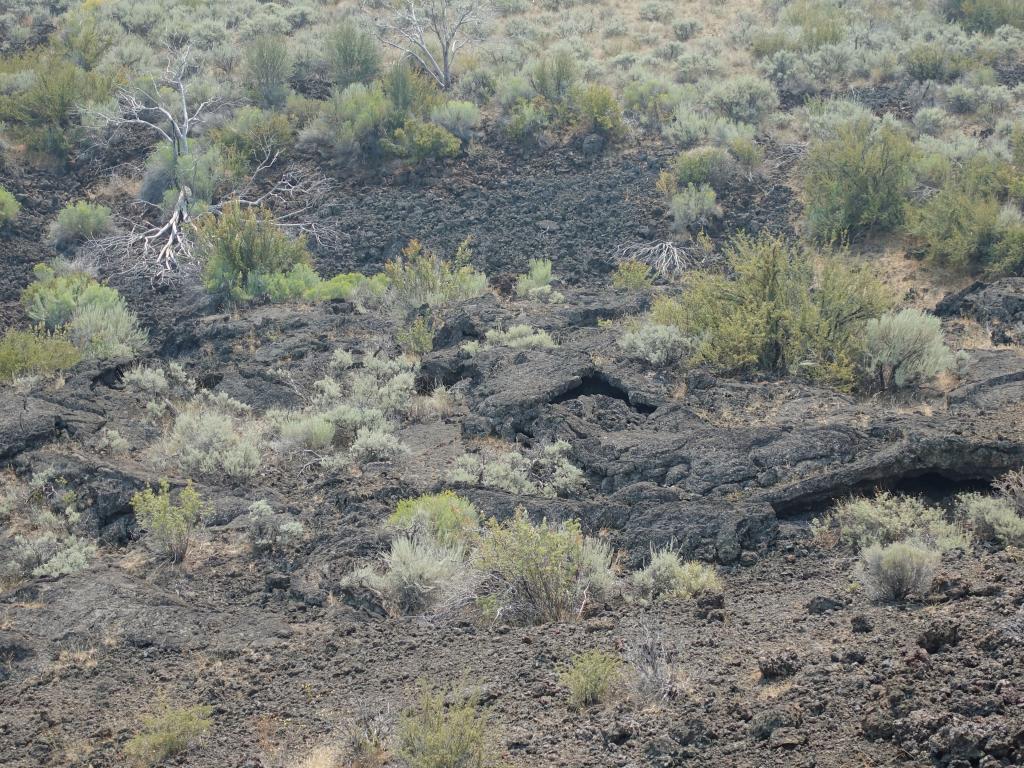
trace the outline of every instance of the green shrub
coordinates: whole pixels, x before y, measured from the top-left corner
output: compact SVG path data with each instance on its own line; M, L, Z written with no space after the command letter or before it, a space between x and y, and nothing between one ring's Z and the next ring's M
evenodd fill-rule
M981 541L989 542L1004 546L1024 547L1024 518L1019 515L1013 502L1004 498L985 496L975 493L960 495L957 499L958 512L970 523L975 536Z
M293 131L287 117L279 113L252 107L243 107L236 112L230 121L212 131L213 139L221 149L225 157L225 161L228 166L235 166L236 171L249 172L255 169L259 164L273 159L274 155L287 150L291 145L293 138Z
M937 42L921 42L912 46L904 53L907 72L912 79L919 81L926 81L949 82L957 78L962 72L964 65L964 61L946 46Z
M685 42L699 33L702 28L702 24L697 19L684 19L673 24L673 33L678 41Z
M520 101L512 108L504 123L505 131L510 138L524 144L535 144L550 126L551 116L548 111L543 105L532 102Z
M646 291L653 287L653 278L651 266L636 259L628 259L619 262L612 277L612 284L615 289L634 291Z
M407 450L396 437L385 429L378 427L361 427L357 430L355 439L349 448L349 455L355 463L362 465L372 462L385 462L395 460Z
M569 702L571 707L578 710L608 701L622 679L622 665L620 659L615 655L600 651L591 651L574 656L571 664L560 673L560 682L569 690Z
M143 729L126 744L125 752L130 758L143 765L155 765L186 750L197 740L209 731L212 725L210 718L214 708L207 706L197 706L186 708L172 708L166 705L160 713L142 717Z
M314 451L321 451L330 447L334 440L336 428L334 423L326 416L314 413L297 415L282 422L279 427L279 432L282 443L286 446Z
M676 326L659 324L640 321L637 326L626 331L619 339L619 345L628 356L645 362L654 367L661 367L671 365L679 361L691 346L689 340L685 338Z
M91 276L78 272L58 274L54 268L46 264L36 264L33 269L34 281L22 292L21 302L29 318L44 325L49 330L55 330L67 324L81 305L95 302L106 306L115 302L121 297L115 289L99 285Z
M881 390L916 386L951 368L955 362L955 356L945 344L940 319L917 309L908 308L896 313L889 312L876 319L869 320L865 328L865 353L867 370Z
M480 110L473 102L452 100L436 107L431 112L431 120L452 134L465 143L472 137L473 132L480 124Z
M467 264L454 264L425 248L418 240L413 240L402 252L400 258L385 265L385 273L389 279L388 300L396 309L403 313L416 309L424 305L435 307L458 301L462 301L482 295L487 290L487 277Z
M516 281L516 292L519 297L539 300L551 303L558 303L564 298L561 293L554 291L550 285L553 279L551 259L530 259L528 272L519 276Z
M193 530L200 520L204 507L201 498L190 483L179 492L177 505L172 502L168 480L161 480L156 494L150 486L132 497L131 505L138 521L148 534L156 549L176 563L183 560L187 552Z
M673 228L677 233L695 229L701 229L710 223L712 219L720 217L722 212L717 203L717 197L713 188L706 184L697 185L689 184L671 197L671 208L673 219Z
M0 184L0 227L12 224L17 220L21 206L13 194Z
M650 563L643 569L634 573L632 579L634 585L645 599L672 598L692 599L703 594L717 594L723 591L722 583L714 569L695 561L681 562L677 552L668 548L652 552Z
M674 159L672 169L678 183L684 185L709 185L715 189L732 176L735 169L735 163L727 151L718 147L710 147L706 146L687 150L681 153Z
M811 379L849 386L854 380L854 363L859 359L865 322L878 315L892 302L886 289L867 272L848 269L835 259L823 259L818 268L806 250L789 244L781 237L763 234L754 240L745 235L736 236L724 250L734 276L732 280L719 274L697 273L691 277L689 290L678 299L662 298L655 301L650 318L654 324L678 326L684 337L696 339L692 361L731 371L756 370L780 373L791 372Z
M74 203L70 203L62 209L49 229L49 242L58 248L63 249L80 242L110 233L113 229L110 209L104 206L91 203L87 201L79 201Z
M440 125L428 122L409 116L401 127L395 128L390 137L381 140L381 145L384 150L395 157L405 160L415 165L430 159L434 160L456 156L462 148L462 143L456 136Z
M510 326L507 330L491 329L486 332L484 343L476 347L467 344L467 351L472 353L479 348L485 349L500 346L508 347L514 349L551 349L556 346L555 342L545 330L534 330L531 326L524 324Z
M571 52L561 49L542 58L535 63L529 74L529 81L534 91L548 102L554 105L560 105L566 102L579 76L577 63Z
M293 64L285 38L269 35L260 35L249 44L245 52L245 82L254 100L262 108L278 108L284 105L288 95L288 81L292 74Z
M44 329L28 330L18 330L8 328L0 341L0 381L9 383L13 378L28 375L46 375L70 368L80 361L82 355L77 348L68 341L64 333L49 334Z
M283 514L276 514L271 506L264 500L259 500L248 507L248 534L251 547L254 553L282 553L297 548L305 536L305 528L301 522Z
M489 737L486 717L478 713L473 699L448 706L445 702L445 697L442 693L433 694L424 688L415 709L403 714L398 724L397 739L397 753L409 768L496 768L501 764L495 753Z
M359 27L350 20L346 19L338 23L326 36L324 55L332 81L340 91L355 83L368 83L374 79L380 69L380 54L377 43L373 36Z
M472 503L450 491L434 494L427 494L399 501L394 512L388 518L389 524L412 534L421 536L425 535L448 546L468 543L478 536L480 524L478 512Z
M912 145L904 130L890 118L877 121L869 117L857 117L838 126L835 136L813 142L803 163L803 190L806 223L810 234L818 240L828 241L857 236L874 229L886 230L901 224L904 218L905 195L911 180Z
M407 354L423 356L433 350L434 333L433 322L430 318L420 316L410 323L398 330L395 335L395 339L401 350Z
M397 111L378 82L368 86L354 82L342 91L336 91L330 100L323 105L320 115L299 135L300 143L318 148L323 144L331 156L340 159L350 159L362 156L372 157L380 153L380 140L391 130L402 123L402 113Z
M948 18L959 22L969 31L976 31L992 35L1000 26L1011 26L1024 30L1024 7L1016 0L944 0L942 5Z
M871 545L862 551L860 564L861 576L868 595L872 600L883 602L902 602L911 594L925 595L929 587L940 557L938 552L924 545L913 542L897 542L885 546Z
M415 69L406 60L400 60L388 72L383 79L383 92L395 112L400 116L411 115L429 115L435 107L440 106L442 98L434 81Z
M526 624L579 619L589 600L593 598L592 585L609 579L610 552L606 563L599 558L585 558L584 539L577 522L570 521L555 525L546 521L536 525L531 523L524 510L518 509L514 517L500 524L492 519L488 521L485 535L477 554L477 566L490 576L485 585L485 603L492 608L495 619L504 619Z
M266 209L242 206L236 202L226 204L220 215L206 217L196 226L200 253L205 262L203 276L205 288L231 301L249 301L260 294L260 280L266 275L285 272L300 263L309 263L311 259L304 240L290 238L276 225L270 212Z
M832 540L856 550L872 544L887 545L910 538L927 543L940 551L967 547L968 541L960 527L949 522L942 508L929 506L918 498L881 492L872 498L852 498L836 505L826 517L811 521L815 538L822 542Z
M774 88L770 82L753 75L738 75L729 79L721 81L712 85L705 96L705 102L710 109L731 120L741 123L760 124L779 107L779 100Z
M597 133L612 139L619 139L625 134L626 128L622 113L622 108L610 88L601 84L589 84L578 95L576 101L580 124L584 131Z
M67 326L67 338L81 350L86 358L99 360L134 357L143 348L148 340L148 335L139 325L137 317L128 308L123 298L117 295L117 301L109 304L91 302L85 303L77 309Z

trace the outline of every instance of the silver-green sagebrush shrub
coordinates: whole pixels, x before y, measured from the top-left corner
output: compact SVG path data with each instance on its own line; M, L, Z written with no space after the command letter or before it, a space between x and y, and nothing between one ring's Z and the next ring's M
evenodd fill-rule
M676 363L684 357L691 345L689 341L676 326L664 325L641 320L636 326L624 332L618 341L619 345L629 357L640 360L656 368L668 366Z
M261 458L256 430L237 414L218 403L191 403L177 415L164 447L167 454L187 474L215 478L221 476L237 481L251 479L259 469Z
M713 188L707 184L694 185L688 184L671 197L671 208L673 219L673 227L676 232L695 231L703 228L722 215L721 209L717 202L717 197Z
M0 227L12 224L17 220L21 208L20 204L11 192L0 184Z
M941 551L967 547L969 542L960 526L949 521L946 514L941 508L927 505L921 499L882 491L872 498L859 497L840 502L825 517L812 520L812 530L818 540L824 543L833 542L859 550L871 544L885 545L912 538L928 544Z
M394 512L388 519L388 523L415 538L429 538L449 546L470 544L479 534L480 522L476 507L469 501L448 490L437 494L427 494L399 501Z
M641 570L634 573L632 577L633 585L644 599L675 598L692 599L703 594L720 594L723 590L723 585L714 568L695 561L682 562L677 552L671 549L667 548L652 552L649 564Z
M474 131L480 125L480 110L474 103L467 101L452 100L437 106L431 111L431 120L451 133L464 143L470 140Z
M462 348L468 353L472 355L484 350L499 347L506 347L514 349L551 349L556 346L555 342L545 330L534 330L531 326L524 324L510 326L507 330L491 329L486 332L484 341L469 341Z
M928 590L940 559L939 552L925 545L911 541L891 543L885 546L873 543L861 552L859 572L869 598L879 602L902 602L912 594L923 596Z
M276 513L267 501L259 500L250 505L248 512L247 528L250 544L254 553L264 553L279 554L291 551L298 547L305 537L305 528L301 522L287 515Z
M577 655L560 673L560 683L568 689L570 707L579 710L610 700L623 676L622 663L618 656L606 652L594 650Z
M1004 498L988 496L974 493L960 495L957 500L958 509L963 518L969 523L977 540L1004 546L1024 546L1024 518L1019 515L1013 503Z
M554 290L551 285L553 279L551 259L531 259L529 263L530 268L528 272L519 276L516 282L516 292L519 297L538 300L550 303L559 303L565 298L562 294Z
M867 370L881 390L919 386L952 367L957 359L945 343L939 318L917 309L908 308L896 313L887 313L876 319L868 320L865 330L865 353Z
M372 462L382 462L393 461L400 457L408 451L395 435L381 428L372 428L362 427L357 430L356 437L349 450L349 454L352 460L360 465Z
M86 240L93 239L109 233L113 230L112 214L108 207L84 201L67 204L49 228L49 242L58 248L63 249Z
M528 457L517 451L506 451L490 457L464 454L459 458L449 476L451 481L492 488L514 494L552 497L576 495L586 489L586 481L582 470L570 461L571 445L565 441L558 441L546 446Z
M448 705L444 693L433 693L424 688L415 707L401 716L397 730L397 753L409 768L498 768L502 765L489 732L486 716L477 711L476 702L471 699Z

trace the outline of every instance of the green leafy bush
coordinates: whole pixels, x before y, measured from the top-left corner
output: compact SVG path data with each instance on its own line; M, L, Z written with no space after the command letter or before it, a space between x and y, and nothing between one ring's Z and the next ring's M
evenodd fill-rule
M394 512L388 517L388 523L413 535L427 536L449 546L468 543L478 536L480 524L478 512L472 503L449 490L435 494L427 494L399 501Z
M487 330L483 343L472 341L462 347L470 354L474 354L481 350L501 346L517 349L551 349L557 346L554 341L545 330L534 330L531 326L524 324L510 326L507 330L493 329Z
M724 248L734 279L717 274L699 272L691 277L689 289L678 299L664 298L656 300L649 319L655 324L677 326L684 337L696 339L692 361L731 371L756 370L780 373L790 372L812 379L847 386L854 381L854 367L861 354L862 336L867 320L878 316L891 302L888 291L867 272L848 269L836 259L823 259L817 266L808 251L777 236L762 234L756 240L744 235L737 236Z
M0 184L0 227L14 223L17 219L21 208L20 204L11 192Z
M950 82L960 75L964 67L965 62L945 45L938 42L919 42L905 51L905 65L909 76L915 80L924 81Z
M939 552L921 544L909 541L892 543L886 546L870 545L861 552L860 572L867 594L871 599L882 602L902 602L912 594L924 595L930 586L936 568L940 560Z
M28 330L18 330L8 328L0 341L0 381L8 382L14 378L26 375L46 375L70 368L80 361L82 355L77 348L68 341L65 333L48 334L44 329Z
M397 739L397 753L409 768L497 768L501 763L496 755L489 736L486 717L478 712L472 699L446 706L444 694L430 692L424 687L415 709L403 714L398 724Z
M576 107L578 111L580 124L584 131L597 133L612 139L619 139L625 134L626 128L622 113L622 108L611 89L599 83L595 83L587 86L580 91L576 99Z
M288 118L282 114L253 107L243 107L236 112L230 121L212 131L212 138L220 148L225 159L225 165L232 168L239 175L250 172L262 163L273 160L274 156L289 149L293 139L293 130Z
M49 229L49 240L55 247L63 249L80 242L110 233L113 227L110 208L85 201L79 201L74 203L70 203L62 209Z
M181 470L191 475L201 475L209 477L224 477L238 481L251 479L258 469L261 461L256 439L251 430L242 425L232 408L210 402L192 404L177 415L166 444L166 452L177 463ZM246 407L236 413L243 415L248 412Z
M554 105L560 105L567 102L573 88L579 76L577 63L571 52L564 49L560 49L555 52L544 57L536 62L530 72L529 81L534 91L545 100Z
M434 108L431 112L431 120L449 132L463 142L467 142L472 137L473 131L480 125L480 110L473 102L465 101L451 100Z
M430 159L436 160L457 155L462 147L462 142L454 135L442 126L413 117L407 117L403 125L394 129L390 136L381 140L381 145L384 150L395 157L405 160L415 165Z
M901 388L919 385L952 367L956 358L945 343L939 318L917 309L908 308L896 313L889 312L876 319L869 320L865 327L865 351L867 371L874 379L880 389Z
M125 751L127 756L142 765L155 765L186 750L197 740L208 732L212 726L211 715L214 709L209 706L197 706L186 708L174 708L165 705L160 713L142 717L143 729L126 744Z
M355 83L368 83L374 79L380 68L380 54L377 42L372 35L359 27L350 20L346 19L338 23L326 36L324 55L332 81L340 91Z
M179 492L177 505L172 502L168 480L160 480L158 493L150 487L133 495L131 504L138 521L147 532L156 549L176 563L184 559L190 543L192 531L200 520L204 506L199 495L190 482Z
M434 307L457 301L462 301L482 295L487 290L487 277L467 264L454 264L426 248L418 240L413 240L402 252L399 258L386 264L385 273L389 279L388 300L396 309L403 313L416 309L424 305Z
M115 302L107 304L92 302L83 303L75 312L67 326L67 338L81 350L87 358L100 360L133 357L147 343L148 335L139 325L137 317L128 308L123 298L118 295Z
M672 598L692 599L700 595L709 593L717 594L723 591L722 582L713 568L694 561L684 563L680 560L677 551L665 548L652 553L650 563L643 569L634 573L632 579L634 585L645 599Z
M942 6L948 18L959 22L969 31L976 31L992 35L1000 26L1011 26L1024 30L1024 7L1016 0L944 0Z
M735 170L735 163L727 151L718 147L705 146L687 150L679 154L673 162L672 170L678 183L684 185L709 185L716 188L731 177Z
M368 567L358 569L344 579L345 585L360 585L368 588L380 595L386 609L394 616L421 615L438 608L449 602L458 603L466 597L469 572L462 551L459 547L446 546L433 539L401 536L393 540L380 570Z
M612 277L612 286L618 289L632 291L644 291L650 289L653 285L652 269L647 263L634 259L628 259L619 262Z
M904 218L905 198L911 179L912 145L904 130L892 119L875 120L870 117L856 117L838 126L835 135L813 142L803 163L803 192L805 207L805 218L809 233L818 240L829 241L861 235L873 229L885 230L901 224Z
M293 64L285 38L269 35L261 35L253 40L245 50L245 82L253 98L261 108L278 108L284 105L288 95L288 81L292 74Z
M964 191L957 182L952 182L915 209L910 216L908 232L917 238L920 249L930 262L938 266L964 272L978 272L998 257L1000 204L994 196L974 196Z
M586 558L585 539L577 522L572 521L556 524L545 521L535 525L529 519L523 509L518 509L514 517L500 524L492 519L488 521L485 536L477 554L477 566L489 575L484 586L485 601L491 606L494 617L527 624L579 619L593 595L593 587L610 579L610 551L606 558Z
M919 498L881 492L872 498L852 498L836 505L826 517L812 520L812 528L816 539L823 543L835 542L853 549L861 549L872 544L886 545L912 538L926 543L941 551L967 547L968 540L960 527L950 522L942 509L927 505Z
M337 159L372 158L381 155L381 141L388 132L401 125L404 113L394 107L378 82L368 86L361 83L353 83L342 91L338 91L324 104L318 117L300 133L299 140L301 144L320 150L330 157Z
M560 303L564 298L560 292L554 291L551 285L553 278L551 259L530 259L528 272L517 277L516 284L516 292L518 296L550 303Z
M205 262L203 276L206 289L229 300L238 302L251 300L261 294L261 282L267 275L289 271L297 264L310 263L311 259L304 240L291 238L279 229L268 210L254 207L244 207L236 202L225 204L220 216L207 216L197 226L199 250Z
M618 656L600 651L590 651L573 657L572 663L560 673L560 682L569 690L569 704L574 709L581 709L608 701L622 677L622 664Z
M360 427L357 431L356 436L349 450L349 454L353 461L361 465L373 462L394 460L407 451L404 445L389 431L380 427Z

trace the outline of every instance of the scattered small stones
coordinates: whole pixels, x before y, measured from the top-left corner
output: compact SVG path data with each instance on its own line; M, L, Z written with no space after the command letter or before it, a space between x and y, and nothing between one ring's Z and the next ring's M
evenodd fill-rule
M802 722L802 715L800 709L791 705L779 705L756 713L751 720L749 727L750 734L753 738L761 740L769 739L776 729L783 728L790 728L799 726Z
M819 615L831 611L839 610L844 607L844 603L834 598L823 596L816 596L808 602L806 607L809 613L813 615Z
M959 633L960 627L958 623L951 620L937 619L932 621L924 631L918 637L917 644L931 655L945 648L955 646L959 643L960 637Z
M763 680L769 680L783 678L793 675L800 667L798 655L793 649L786 649L779 652L763 656L758 658L758 666Z
M862 634L871 633L874 629L874 625L871 619L867 616L863 614L857 614L851 618L851 628L854 633Z

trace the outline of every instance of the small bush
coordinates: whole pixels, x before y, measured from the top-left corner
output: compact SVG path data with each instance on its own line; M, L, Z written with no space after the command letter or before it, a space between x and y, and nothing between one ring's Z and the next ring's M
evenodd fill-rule
M230 121L212 131L213 138L225 157L225 161L240 177L255 169L258 165L289 149L293 141L293 128L287 117L279 113L253 107L243 107L236 112Z
M1024 518L1019 515L1013 503L1005 499L973 493L960 495L957 500L959 512L970 524L976 537L981 541L993 543L1003 546L1011 546L1024 547Z
M385 273L389 279L388 301L402 313L417 309L425 304L431 307L441 306L451 302L467 300L483 294L487 288L487 277L467 264L453 264L427 249L418 241L414 240L403 250L400 259L386 263Z
M586 557L585 539L577 522L571 521L555 525L546 521L534 525L521 507L512 518L500 524L490 519L477 556L477 566L488 574L484 589L485 603L490 606L495 619L505 618L520 623L540 623L579 619L592 595L591 586L595 583L606 583L610 578L610 559Z
M608 701L622 678L622 665L620 659L615 655L600 651L592 651L576 655L570 665L560 673L560 682L568 689L570 706L574 709L581 709Z
M0 342L0 381L8 382L17 377L28 375L47 375L73 367L81 360L81 354L77 348L67 340L66 334L60 333L49 334L44 329L26 330L16 330L12 328L6 330Z
M778 108L779 100L774 88L770 82L753 75L739 75L712 85L705 97L705 102L709 108L726 118L740 123L759 124Z
M1009 25L1024 30L1024 8L1015 0L944 0L941 6L949 19L960 22L966 30L992 34L1000 27Z
M534 91L551 104L560 105L567 100L579 76L577 64L573 56L569 51L563 49L538 60L530 72L530 83Z
M85 353L86 358L93 359L133 358L149 339L147 333L139 327L138 319L127 307L122 298L118 295L118 302L108 305L92 303L86 304L78 309L67 326L67 335L69 340Z
M468 574L462 550L456 547L448 547L429 539L403 537L392 540L390 551L385 555L382 573L364 568L351 575L348 580L366 584L381 595L387 608L392 615L421 615L451 600L456 602L462 599L463 587Z
M178 504L172 503L168 480L161 480L158 493L150 487L133 495L131 504L138 521L147 532L157 551L170 558L174 562L181 562L187 553L192 531L200 520L204 506L200 497L190 482L178 495Z
M673 227L676 232L683 232L688 230L701 229L709 224L712 220L721 216L722 212L717 203L717 197L713 188L706 184L697 185L689 184L671 198L671 209L673 217Z
M402 126L395 129L390 137L382 140L381 145L384 150L393 156L407 161L415 165L430 159L434 160L456 156L462 148L462 141L440 125L423 121L417 118L408 117Z
M530 325L520 324L512 326L506 330L492 329L486 332L484 343L473 341L465 343L463 348L470 354L475 354L479 351L501 346L516 349L552 349L557 346L554 341L545 330L534 330Z
M678 41L685 42L693 37L701 31L702 25L697 19L684 19L673 24L673 33Z
M395 436L383 428L375 427L361 427L357 430L356 437L349 450L349 454L353 461L361 465L372 462L387 461L393 461L405 452L405 448Z
M902 128L889 118L877 121L867 115L851 119L838 127L834 136L813 142L803 163L805 214L806 222L811 235L821 241L829 241L861 235L873 229L886 230L902 223L904 218L905 194L911 182L911 168L912 144Z
M253 552L258 553L264 552L277 553L287 552L297 547L305 537L305 529L301 522L283 514L276 514L270 504L263 500L251 504L248 510L248 535Z
M645 362L654 367L661 367L671 365L679 361L689 349L690 343L676 326L641 322L636 327L626 331L619 340L619 345L628 356Z
M579 118L582 129L587 132L594 132L613 139L621 138L625 133L626 128L623 118L622 109L610 88L601 84L591 84L584 88L578 96L576 106L579 113Z
M954 355L945 344L940 319L917 309L908 308L896 313L886 313L879 318L869 320L865 328L866 367L880 389L901 388L920 385L952 367L955 361Z
M232 301L247 301L257 297L264 289L262 282L268 274L287 272L299 263L309 263L311 259L304 240L290 238L276 226L269 211L252 207L244 207L236 202L225 205L221 215L206 217L197 227L200 252L205 261L203 276L204 284L208 291L218 294Z
M168 439L167 452L186 474L213 477L225 476L234 480L246 480L251 478L259 468L261 459L254 436L245 428L239 424L235 416L216 406L198 404L183 410L176 418Z
M49 242L60 250L83 241L96 238L109 233L113 230L113 226L110 208L85 201L67 204L49 228Z
M940 558L938 551L914 542L896 542L886 546L872 545L862 551L860 564L861 574L868 596L873 600L881 602L902 602L911 594L924 595L927 591Z
M612 286L618 289L632 291L645 291L653 287L653 277L650 265L635 259L628 259L618 263L616 270L612 277Z
M673 162L673 172L678 183L684 185L698 185L707 184L714 188L719 186L733 175L735 168L735 163L727 151L717 147L699 147L681 152Z
M0 184L0 227L12 224L17 220L21 208L20 204L11 192Z
M330 447L334 440L336 428L334 423L326 416L314 413L295 416L284 421L279 427L280 437L285 446L314 451L322 451Z
M479 533L479 517L475 506L469 501L449 491L436 494L429 494L399 501L394 512L388 519L389 524L415 535L425 535L448 546L467 543Z
M551 259L531 259L529 263L530 268L528 272L519 276L516 282L516 294L521 297L557 303L561 298L561 294L553 291L551 284L553 277Z
M682 563L676 551L669 549L663 549L652 553L650 562L644 569L633 574L633 584L645 599L670 598L680 598L689 600L706 593L719 594L723 589L722 583L714 569L695 561Z
M424 689L414 710L403 714L398 724L397 737L397 753L409 768L497 768L500 764L489 738L486 716L478 713L474 701L470 700L446 707L444 694L430 692Z
M830 539L853 549L861 549L872 544L886 545L912 538L926 543L941 551L967 547L968 541L961 529L948 521L942 508L928 506L918 498L882 492L871 498L853 498L836 505L827 516L813 521L812 528L818 540L824 542Z
M278 108L284 105L288 95L288 81L292 74L293 64L287 45L286 39L269 35L264 35L252 40L245 52L245 81L253 98L259 106L266 108Z
M376 40L371 34L361 29L349 20L343 20L327 34L324 54L332 82L340 91L355 83L367 83L373 80L380 68L380 54Z
M464 143L470 140L474 130L480 125L480 110L473 102L452 100L436 107L431 112L431 120L445 129Z
M209 706L198 706L177 709L166 706L159 714L142 717L143 729L126 744L125 752L130 758L143 765L155 765L186 750L197 740L209 731L212 725L210 718L213 708Z
M904 54L907 73L913 79L922 82L926 81L949 82L957 78L962 72L964 65L964 61L953 53L947 46L937 42L920 42L907 49Z
M424 355L432 351L433 347L434 335L433 323L430 318L419 316L411 323L397 331L395 335L396 342L404 353L412 355Z

